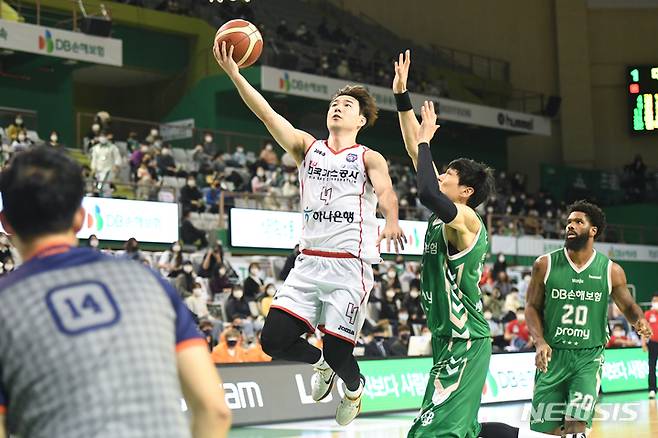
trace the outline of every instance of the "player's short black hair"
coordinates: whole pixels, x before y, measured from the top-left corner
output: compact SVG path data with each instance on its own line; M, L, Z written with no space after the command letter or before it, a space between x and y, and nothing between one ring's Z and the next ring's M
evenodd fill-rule
M459 180L459 184L473 188L474 192L468 199L467 204L470 208L475 208L485 201L489 196L495 192L495 179L493 173L493 169L482 163L466 158L458 158L448 164L448 168L456 170Z
M605 213L596 205L583 200L578 200L567 207L567 214L569 215L573 212L581 212L585 214L592 225L597 227L597 231L594 237L596 239L603 234L607 224Z
M9 164L0 174L0 190L2 197L4 215L20 238L28 241L44 235L65 232L72 227L74 215L81 205L84 192L84 182L81 166L75 161L62 153L47 147L38 147L15 154Z

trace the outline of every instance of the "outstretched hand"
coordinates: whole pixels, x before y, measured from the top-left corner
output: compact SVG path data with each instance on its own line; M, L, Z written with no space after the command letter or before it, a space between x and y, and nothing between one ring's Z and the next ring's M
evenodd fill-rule
M400 250L404 250L404 244L408 242L405 233L398 224L389 224L387 223L381 233L377 241L377 246L379 247L382 241L386 241L386 251L390 252L391 241L393 242L396 255L400 253Z
M232 44L227 50L226 41L222 41L221 46L215 41L213 48L213 54L219 66L226 72L229 77L239 74L239 68L233 57L234 46Z
M422 121L418 133L418 143L429 143L440 126L437 123L437 116L434 109L434 103L431 101L425 101L421 108L421 117Z
M407 49L404 53L400 53L398 59L394 64L395 74L392 87L394 93L399 94L407 91L407 82L410 64L410 50Z

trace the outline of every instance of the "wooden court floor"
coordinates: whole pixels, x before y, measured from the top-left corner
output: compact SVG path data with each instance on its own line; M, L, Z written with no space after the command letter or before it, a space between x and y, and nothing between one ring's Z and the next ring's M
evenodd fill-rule
M360 417L346 428L340 428L333 419L238 428L231 430L230 438L339 438L394 438L405 437L416 412L409 412L375 416ZM629 393L603 396L599 403L604 412L600 411L600 419L595 421L589 438L658 438L658 403L647 399L646 392ZM529 428L527 421L524 421L523 414L527 407L525 403L510 403L482 407L479 416L480 421L495 421L504 422L525 429Z

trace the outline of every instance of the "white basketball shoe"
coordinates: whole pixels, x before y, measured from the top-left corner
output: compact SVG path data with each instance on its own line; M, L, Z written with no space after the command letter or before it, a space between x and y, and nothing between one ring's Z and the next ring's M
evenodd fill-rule
M329 395L333 387L336 375L336 374L324 360L320 365L314 367L315 372L311 379L311 395L313 400L317 402L321 401Z
M361 410L361 401L366 379L361 375L361 381L358 389L353 394L348 394L349 391L345 387L345 393L338 406L336 412L336 421L340 426L345 426L352 422L357 417Z

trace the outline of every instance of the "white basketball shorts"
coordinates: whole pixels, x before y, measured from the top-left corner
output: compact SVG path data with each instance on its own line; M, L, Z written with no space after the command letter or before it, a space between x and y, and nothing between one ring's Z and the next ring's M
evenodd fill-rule
M305 250L297 258L294 266L284 283L276 293L271 307L281 310L301 320L308 326L309 332L314 332L316 327L325 334L332 335L354 344L365 320L368 298L374 283L372 265L345 253L334 253L319 251Z

